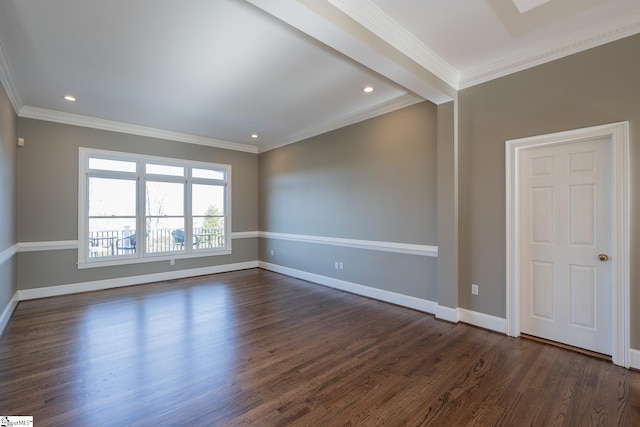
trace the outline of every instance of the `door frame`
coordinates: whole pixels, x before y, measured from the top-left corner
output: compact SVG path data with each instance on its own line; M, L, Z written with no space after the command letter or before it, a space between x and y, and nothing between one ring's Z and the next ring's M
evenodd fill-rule
M609 138L612 152L612 162L611 169L614 192L613 197L613 248L611 257L613 286L612 293L612 360L614 364L628 368L630 364L630 233L630 222L629 130L629 122L616 123L505 141L506 184L506 297L507 335L517 338L520 334L520 305L519 260L520 235L518 226L520 223L518 177L520 170L519 159L521 150L542 146L577 142L599 138Z

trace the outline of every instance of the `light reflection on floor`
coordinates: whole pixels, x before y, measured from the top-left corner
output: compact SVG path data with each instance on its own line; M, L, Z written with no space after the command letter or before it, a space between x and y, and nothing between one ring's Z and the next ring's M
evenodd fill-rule
M167 291L142 297L131 297L88 306L81 326L83 339L77 355L82 370L76 373L78 395L84 397L85 403L95 409L86 412L95 415L95 419L85 420L90 426L105 422L100 417L100 408L115 405L122 411L156 415L173 409L168 407L155 407L156 403L176 401L186 404L192 399L201 399L202 395L191 395L190 390L201 381L205 381L219 405L224 397L224 386L236 358L234 305L226 300L231 297L224 284L212 284L184 289ZM154 390L151 396L141 396L139 390ZM176 396L157 397L164 394L164 390L170 390Z

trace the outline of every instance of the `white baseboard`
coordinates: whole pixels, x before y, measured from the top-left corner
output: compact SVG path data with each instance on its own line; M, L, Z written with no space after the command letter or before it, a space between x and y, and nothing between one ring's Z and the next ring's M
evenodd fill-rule
M506 319L501 318L461 308L451 308L439 305L435 302L391 292L333 278L260 261L259 266L264 269L298 278L329 287L367 297L433 314L439 319L455 323L460 321L489 330L506 334L507 330L507 323Z
M435 314L436 318L455 323L459 323L459 314L458 309L448 307L439 305L437 307Z
M254 268L258 268L258 261L247 262L207 267L201 268L181 270L150 274L87 282L23 290L18 291L18 296L20 301L25 300L55 296L120 287L160 281L179 279L197 276Z
M507 320L497 317L461 308L455 309L439 305L435 302L392 292L290 268L260 261L250 261L248 262L143 275L55 286L17 291L3 311L0 317L0 337L4 331L19 301L134 285L169 280L255 268L261 268L336 289L432 314L437 318L455 323L462 322L500 333L507 333ZM630 349L629 353L630 367L640 370L640 350Z
M490 315L461 308L458 308L459 320L466 323L486 329L502 333L507 334L507 320L502 318Z
M629 353L630 357L629 356L630 364L630 368L640 370L640 350L630 349Z
M11 317L19 301L19 295L17 291L11 299L8 304L5 308L0 316L0 337L3 334L5 329L8 324Z
M259 266L264 269L309 281L321 285L363 296L395 304L432 314L436 314L437 303L431 301L392 292L324 276L260 261Z

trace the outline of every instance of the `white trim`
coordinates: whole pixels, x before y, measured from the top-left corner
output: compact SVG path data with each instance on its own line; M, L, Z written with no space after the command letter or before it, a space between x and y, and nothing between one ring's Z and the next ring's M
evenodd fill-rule
M308 128L301 132L289 138L285 142L272 144L266 143L259 147L259 153L265 152L319 135L357 123L395 111L404 108L411 106L424 101L424 98L419 97L411 93L408 93L374 108L339 117L338 119L332 120L311 128Z
M630 366L628 367L635 369L640 370L640 350L632 349L630 349L629 352Z
M232 232L231 235L231 239L241 239L258 238L259 236L259 231L248 231L244 232Z
M55 250L78 249L78 240L68 240L66 241L52 241L30 242L21 242L17 244L18 248L18 252L34 252Z
M613 164L614 206L618 206L613 220L615 245L613 261L613 299L612 304L613 336L612 360L617 365L629 367L630 332L630 217L629 126L628 121L611 124L507 141L505 145L506 217L506 285L506 308L508 325L507 334L511 336L520 336L520 327L518 269L519 253L518 249L519 235L518 229L519 217L518 208L517 179L519 172L518 158L520 150L537 146L556 144L603 137L609 137L612 145Z
M6 262L14 256L19 250L19 244L16 244L0 252L0 265Z
M123 133L199 145L258 154L257 146L188 134L148 127L103 119L28 106L25 106L19 109L19 116L21 117L41 120L77 126Z
M282 143L269 144L264 142L259 146L239 143L187 134L96 118L27 106L23 106L19 111L19 116L23 117L77 126L123 133L186 143L257 154L284 146L318 135L356 123L423 102L423 98L410 94L406 94L398 98L382 104L375 108L345 116L339 118L305 130L291 137Z
M4 49L0 40L0 83L4 88L8 98L16 114L18 114L23 105L22 100L15 84L15 80Z
M457 308L452 308L444 306L437 305L435 313L436 318L455 323L459 323L459 312Z
M23 290L18 291L19 301L63 295L91 291L115 288L134 285L199 276L254 268L258 267L258 261L250 261L241 263L221 265L201 268L172 271L142 275L78 283Z
M0 337L1 337L10 320L11 317L19 301L19 295L17 291L11 299L8 304L5 308L0 316Z
M51 241L29 242L21 242L0 253L0 264L4 262L16 253L29 252L76 249L78 248L78 240L67 240L63 241ZM238 239L259 238L259 231L250 231L248 232L234 232L230 235L232 240ZM185 258L175 255L166 257L166 259L174 259ZM211 253L199 253L200 257L213 255ZM165 259L156 259L149 258L150 261L161 260ZM217 251L215 254L219 254Z
M303 235L260 231L260 237L273 239L293 241L308 243L324 244L370 250L399 253L414 255L434 257L438 257L438 250L437 246L433 246L412 244L388 242L352 239L307 235Z
M484 64L470 71L462 72L448 63L378 7L370 0L328 0L331 4L430 72L456 90L460 90L502 77L627 37L640 32L640 13L632 14L597 25L583 31L558 38L551 43L493 62Z
M375 288L320 275L260 261L258 266L263 269L290 276L328 287L351 293L410 308L432 314L436 313L437 303L427 300Z
M627 15L620 19L597 26L592 27L585 31L557 40L552 43L512 56L502 60L484 65L463 74L458 86L460 90L486 82L543 64L611 42L640 33L640 12L632 15Z
M486 329L505 334L507 333L507 319L469 310L461 308L458 308L459 321Z
M231 254L232 247L231 233L232 225L232 165L223 164L120 152L80 147L78 151L79 155L78 180L78 236L86 236L78 241L78 269L148 262L144 259L155 261ZM144 231L144 222L147 217L146 207L144 206L146 183L152 181L178 183L184 186L184 225L186 236L182 251L176 252L148 253L145 249L145 235L138 239L138 250L126 255L103 257L89 257L89 203L88 182L93 177L120 179L136 183L135 229ZM193 186L202 183L224 188L224 207L222 214L224 221L224 247L211 249L194 249L191 235L193 224L192 205L186 202L191 199ZM108 159L128 162L135 165L135 171L112 171L91 169L89 165L92 158ZM146 172L145 167L151 163L181 167L183 172L182 176L157 175ZM192 170L198 168L210 169L223 174L222 178L211 178L193 177Z
M518 10L521 14L540 6L545 3L549 2L551 0L513 0L513 2Z
M401 52L453 88L457 89L460 78L460 72L447 62L434 51L424 44L415 36L399 24L370 0L329 0L330 3L383 40Z
M103 257L99 258L95 261L77 263L78 270L105 267L141 264L156 262L171 261L186 259L191 259L227 255L231 255L233 251L225 249L226 250L212 250L199 252L183 253L164 253L149 255L142 257L125 257L121 258L111 257Z
M460 321L479 327L501 333L506 333L507 325L506 319L464 309L458 308L451 308L439 305L435 302L375 288L303 271L275 264L259 261L259 267L263 269L305 280L313 283L362 296L433 314L438 319L456 323Z
M245 232L232 232L231 239L268 238L274 239L331 245L364 249L424 256L438 257L438 248L433 246L388 242L348 239L317 236L255 231L247 231ZM31 252L55 250L78 249L78 240L66 240L61 241L21 242L0 253L0 261L2 261L2 257L7 255L12 256L16 252ZM174 253L163 258L155 258L151 257L143 259L150 262L168 259L173 259L186 258ZM213 254L201 253L196 253L200 256L209 256ZM15 252L8 254L13 250Z

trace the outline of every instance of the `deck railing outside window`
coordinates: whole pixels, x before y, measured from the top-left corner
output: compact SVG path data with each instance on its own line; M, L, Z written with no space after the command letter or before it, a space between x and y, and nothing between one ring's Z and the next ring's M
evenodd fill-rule
M110 230L90 231L89 236L89 257L107 257L131 254L137 251L142 240L136 235L136 230L125 229L123 230ZM183 251L185 242L184 230L178 229L150 229L145 234L147 252L152 253L179 252ZM222 248L225 246L225 236L223 228L194 227L192 241L194 250Z

